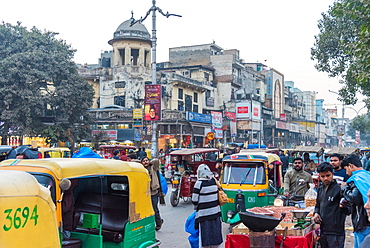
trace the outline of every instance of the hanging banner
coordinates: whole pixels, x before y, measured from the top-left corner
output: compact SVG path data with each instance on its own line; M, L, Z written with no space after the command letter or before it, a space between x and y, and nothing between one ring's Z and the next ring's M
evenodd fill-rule
M161 120L161 85L157 84L153 85L145 85L145 89L144 110L144 120L149 121L156 121Z
M141 109L133 109L133 127L140 127L142 126L143 110Z
M212 121L212 128L215 129L222 129L222 121L223 117L222 116L222 112L211 111Z
M232 121L236 121L236 113L232 112L229 112L225 111L225 115L228 119Z
M237 135L237 127L236 123L238 122L235 121L230 121L230 127L231 137L236 137Z

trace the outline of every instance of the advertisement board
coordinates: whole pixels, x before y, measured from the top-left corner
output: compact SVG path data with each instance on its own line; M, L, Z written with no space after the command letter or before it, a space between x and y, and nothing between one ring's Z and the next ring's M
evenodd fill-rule
M149 121L156 121L161 120L161 85L157 84L153 84L155 85L145 85L145 89L144 108L144 120Z
M210 115L203 114L192 112L186 112L186 119L189 121L204 123L212 124L212 116Z
M141 109L133 109L133 126L136 127L140 127L142 126L143 110Z

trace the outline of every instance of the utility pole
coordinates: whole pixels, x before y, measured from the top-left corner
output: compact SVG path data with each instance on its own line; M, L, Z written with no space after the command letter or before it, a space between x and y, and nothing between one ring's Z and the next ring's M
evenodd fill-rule
M152 0L152 6L147 12L145 16L140 18L139 20L135 20L133 19L130 26L131 26L138 22L141 23L152 13L152 38L151 36L152 44L152 84L156 84L156 48L157 42L156 31L156 11L157 11L166 17L172 16L183 17L180 15L166 13L166 15L160 8L156 6L156 0ZM152 121L152 141L151 139L152 144L151 153L153 158L157 158L158 156L158 149L157 128L157 121Z

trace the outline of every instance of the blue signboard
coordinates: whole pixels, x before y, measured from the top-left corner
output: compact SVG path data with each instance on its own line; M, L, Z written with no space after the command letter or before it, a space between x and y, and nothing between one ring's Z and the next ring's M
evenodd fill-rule
M186 119L189 121L197 122L206 123L212 124L212 116L210 115L203 114L192 112L186 112Z

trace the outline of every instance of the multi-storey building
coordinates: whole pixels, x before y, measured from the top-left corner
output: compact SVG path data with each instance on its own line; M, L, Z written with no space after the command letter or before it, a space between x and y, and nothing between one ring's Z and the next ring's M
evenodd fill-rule
M303 144L310 145L327 143L330 132L324 118L316 114L316 101L314 92L303 92L294 87L294 82L285 81L282 73L261 63L246 63L241 59L239 50L235 49L226 50L214 43L198 45L169 48L169 61L157 64L156 82L162 85L162 119L158 123L158 148L193 146L203 146L209 143L213 146L220 146L230 142L243 142L265 144L269 146L292 147ZM80 74L92 84L95 90L94 102L90 112L95 121L92 132L106 131L110 139L120 142L131 139L141 145L151 139L151 121L142 121L135 125L133 113L133 109L143 109L144 101L144 86L151 83L151 42L149 33L143 24L137 23L131 27L131 19L120 24L109 43L113 50L102 53L98 66L84 65L79 68ZM208 132L215 132L216 139L212 141L206 138Z

